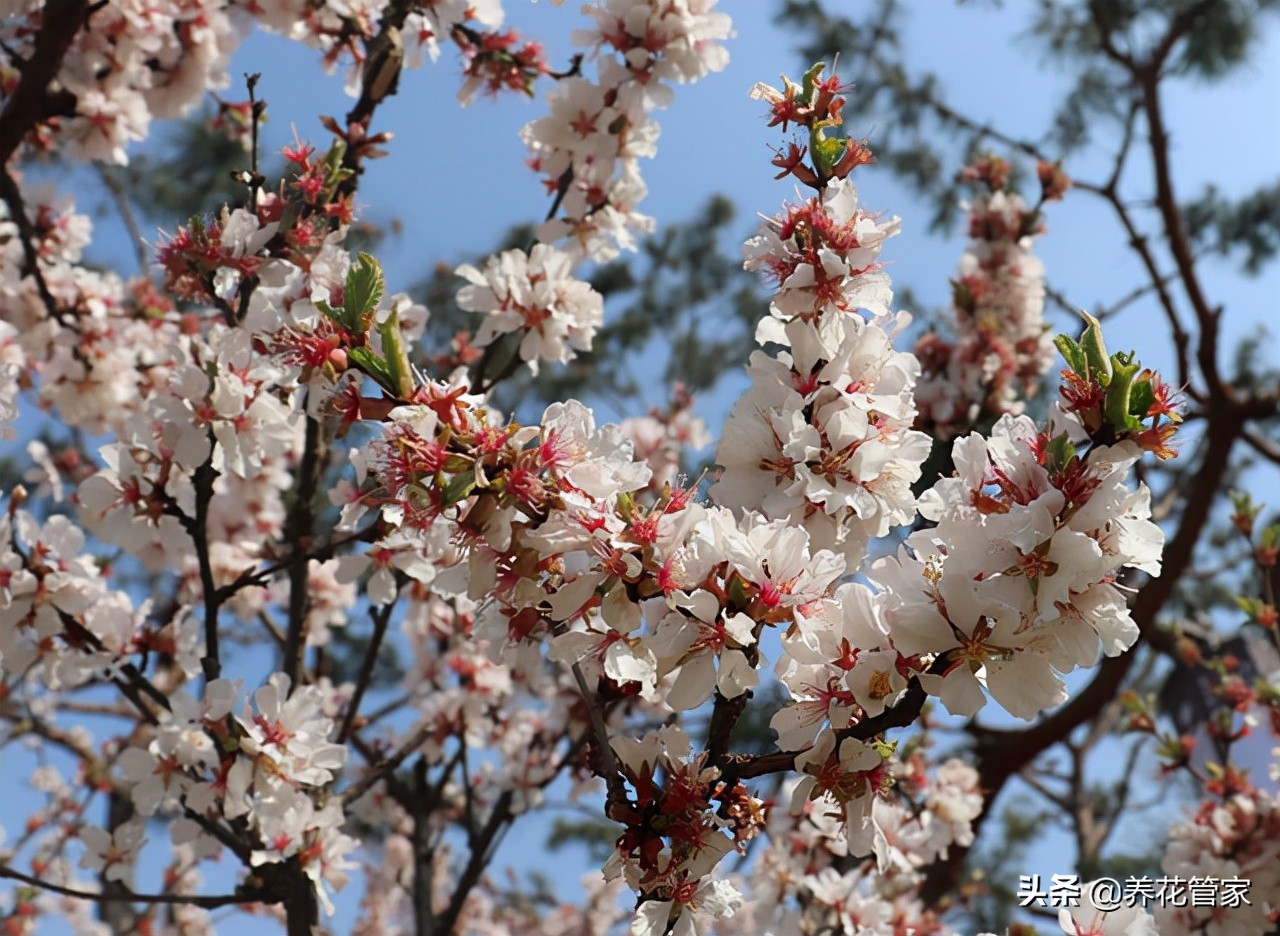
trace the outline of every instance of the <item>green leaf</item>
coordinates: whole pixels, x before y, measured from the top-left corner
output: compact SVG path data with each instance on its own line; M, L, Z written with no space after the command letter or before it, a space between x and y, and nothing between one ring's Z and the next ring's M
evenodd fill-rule
M1264 606L1263 602L1256 598L1240 596L1236 598L1236 602L1240 609L1248 616L1250 620L1256 621Z
M1055 345L1071 370L1082 377L1087 377L1087 366L1084 352L1079 343L1063 333L1054 338Z
M821 125L815 125L810 134L810 148L819 169L824 175L829 175L833 168L843 156L847 147L845 139L841 137L828 137Z
M387 319L377 327L382 341L382 349L388 371L393 383L397 397L402 400L408 400L413 392L413 379L411 366L403 344L397 312L393 309Z
M1087 313L1080 312L1086 323L1086 327L1080 338L1080 347L1084 355L1088 370L1086 376L1096 379L1104 388L1109 385L1111 375L1110 363L1102 333L1100 321Z
M1155 402L1155 395L1153 382L1149 378L1134 383L1131 389L1129 404L1129 413L1139 420L1143 419L1150 408Z
M326 182L331 187L351 175L351 171L342 166L346 151L346 143L341 140L334 140L323 160Z
M449 481L442 494L442 506L448 507L461 501L467 497L476 486L476 479L473 471L468 473L455 475Z
M357 263L353 264L347 276L345 288L344 307L348 318L356 322L359 335L367 335L372 326L377 308L385 290L385 277L377 260L369 254L362 252L357 255Z
M1112 356L1111 363L1112 375L1106 390L1103 406L1104 416L1114 429L1118 432L1142 430L1142 423L1131 414L1130 397L1134 378L1140 369L1140 365L1133 360L1133 356L1118 353Z
M347 349L348 358L367 374L378 382L380 386L390 394L397 394L394 380L386 362L379 358L370 348L360 347Z
M1261 508L1254 504L1250 492L1230 491L1229 496L1233 506L1233 510L1237 513L1251 517L1256 517Z
M1280 524L1271 524L1263 530L1260 541L1262 547L1269 550L1280 549Z
M351 330L351 324L347 320L345 309L335 309L323 300L316 300L314 304L325 315L340 326L349 331Z
M1052 473L1063 471L1078 454L1065 432L1052 438L1045 447L1045 467Z
M812 66L805 73L802 80L802 86L805 101L811 101L812 99L815 86L825 68L825 62L819 61Z
M882 738L871 741L871 745L884 760L889 760L893 758L897 750L897 742Z

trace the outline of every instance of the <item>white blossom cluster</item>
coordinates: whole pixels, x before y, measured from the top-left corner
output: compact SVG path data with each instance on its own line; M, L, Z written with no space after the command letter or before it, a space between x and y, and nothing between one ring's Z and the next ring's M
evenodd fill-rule
M1247 789L1206 800L1191 818L1172 825L1161 868L1166 874L1191 879L1242 879L1249 882L1248 905L1228 908L1220 906L1159 906L1155 915L1159 933L1174 936L1202 932L1212 936L1240 936L1266 929L1280 904L1280 804L1273 792L1250 785ZM1273 773L1280 762L1278 757L1271 765Z
M902 655L946 661L943 671L921 674L921 683L955 714L971 715L984 704L983 688L1010 713L1027 720L1067 699L1059 674L1095 664L1100 651L1111 657L1131 647L1139 634L1115 579L1125 567L1158 576L1164 534L1150 519L1149 491L1128 486L1129 470L1142 452L1133 443L1093 447L1084 458L1059 467L1045 463L1050 434L1041 431L1029 417L1004 416L986 440L972 433L953 446L956 477L940 479L921 499L920 514L937 525L912 533L896 555L877 561L870 574L879 591L883 620Z
M952 287L951 340L933 331L919 338L914 352L925 365L917 392L922 424L940 438L951 439L984 419L1022 412L1025 399L1037 391L1042 377L1051 369L1055 356L1051 330L1044 318L1045 289L1043 264L1032 250L1039 217L1016 192L1000 189L979 191L968 205L971 243L961 259Z
M841 551L853 570L862 562L868 541L915 519L915 504L911 490L931 447L929 437L911 428L916 416L912 393L919 365L909 353L895 351L891 342L904 320L886 315L866 320L857 314L834 310L814 320L793 319L775 336L790 349L773 356L755 351L748 370L753 385L733 407L715 459L724 469L710 496L729 507L759 509L769 518L783 519L805 529L816 545Z
M596 23L591 28L574 31L573 38L597 69L594 79L582 72L559 82L548 95L551 113L528 124L521 135L533 154L532 167L543 176L556 199L554 215L538 231L541 242L561 243L573 257L605 261L635 247L635 235L652 231L652 219L635 211L647 193L637 160L655 155L659 127L650 114L669 105L674 96L670 84L694 81L725 67L729 54L721 43L733 35L729 15L715 10L716 0L604 0L583 6Z
M477 347L487 347L500 335L519 330L524 331L518 354L536 374L540 360L564 363L577 351L589 350L597 328L603 323L603 298L589 284L571 277L572 259L569 255L546 244L535 244L529 252L510 250L488 260L482 270L470 265L459 266L457 273L471 283L459 291L457 298L460 309L485 314L474 340Z
M943 934L952 934L918 899L924 869L937 858L946 856L952 844L967 845L972 839L971 824L983 805L975 770L957 759L942 761L930 775L922 770L922 758L916 757L895 765L895 781L909 799L881 795L872 799L876 830L871 843L851 842L839 812L822 799L806 802L798 812L773 811L768 831L769 843L747 875L750 897L734 920L735 931L750 936L829 929L862 934L885 934L906 929Z

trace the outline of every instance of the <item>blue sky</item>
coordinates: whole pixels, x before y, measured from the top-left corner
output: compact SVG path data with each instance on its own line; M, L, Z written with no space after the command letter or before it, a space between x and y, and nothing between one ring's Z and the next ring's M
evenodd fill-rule
M403 74L399 94L381 106L373 129L395 131L389 158L370 164L359 194L367 219L404 226L379 251L394 289L407 287L441 261L453 264L490 248L508 225L542 219L548 204L538 179L525 167L519 127L544 113L543 103L508 96L458 109L456 56L447 49L438 64ZM756 212L771 214L794 192L790 183L773 181L769 145L778 143L777 131L766 128L761 105L746 98L751 85L801 71L792 40L771 25L773 3L762 0L720 0L737 28L729 68L695 86L678 88L674 106L662 115L658 157L643 167L651 195L640 207L663 223L684 220L714 192L730 193L740 207L737 228L746 237ZM946 4L927 0L909 6L916 12L908 26L909 62L938 71L953 107L1019 136L1038 137L1066 78L1043 67L1018 18L1033 5ZM1227 195L1240 195L1270 179L1280 147L1280 111L1274 106L1280 83L1280 30L1272 25L1251 66L1222 86L1179 85L1168 100L1176 178L1188 200L1212 181ZM340 76L323 77L315 51L259 33L248 40L234 59L227 99L244 98L239 75L260 71L259 93L270 104L263 148L274 149L298 135L323 141L317 114L343 115L349 107ZM1120 232L1097 200L1077 194L1048 210L1049 234L1038 242L1051 283L1079 303L1114 300L1141 281ZM942 306L964 241L928 235L929 207L918 204L884 169L859 169L858 181L866 206L903 217L903 231L883 252L890 274L930 306ZM1280 286L1277 270L1257 279L1244 279L1231 262L1209 259L1202 265L1208 293L1227 308L1225 335L1236 339L1271 317ZM576 6L508 0L509 24L545 42L554 67L569 60L568 31L582 22ZM1150 306L1137 306L1108 329L1112 347L1139 346L1163 321ZM518 825L494 865L547 869L540 828L521 835ZM581 856L566 852L553 866L571 894L588 866ZM714 431L733 399L729 389L699 403ZM1067 870L1051 849L1043 849L1025 871L1047 875ZM19 794L0 815L12 835L29 800ZM888 113L850 131L871 141L894 117ZM1139 193L1147 188L1148 167L1136 164L1128 180ZM1143 346L1144 359L1168 366L1168 348ZM1083 162L1102 173L1109 140ZM254 922L243 933L276 932L276 927ZM1076 324L1057 317L1054 326L1075 331ZM155 881L143 878L137 887L152 890ZM100 238L114 226L104 217Z

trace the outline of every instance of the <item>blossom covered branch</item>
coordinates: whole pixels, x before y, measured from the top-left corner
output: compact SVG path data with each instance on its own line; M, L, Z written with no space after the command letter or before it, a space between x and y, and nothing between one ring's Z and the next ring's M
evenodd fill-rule
M35 403L74 438L101 440L95 453L45 457L0 520L0 741L33 736L61 753L32 778L47 804L0 853L0 875L41 888L7 911L15 933L44 914L64 913L81 932L109 932L76 901L130 902L151 932L212 933L209 909L234 904L278 914L288 934L312 933L364 858L356 932L527 933L620 926L635 936L711 933L948 931L917 894L927 866L970 844L984 803L980 772L956 758L930 764L928 732L897 741L887 733L922 722L930 696L964 717L991 701L1027 721L1067 700L1064 675L1126 651L1139 636L1122 585L1132 573L1159 576L1164 538L1132 469L1146 453L1168 459L1180 414L1171 390L1131 355L1107 352L1096 320L1055 346L1067 363L1057 401L1042 421L1022 413L1022 399L1051 366L1038 265L1028 250L1039 216L1006 189L998 161L982 165L971 248L956 286L957 344L943 355L936 337L901 351L910 316L896 311L881 255L900 222L862 208L853 176L873 156L843 130L841 81L818 67L779 88L755 86L773 125L802 134L772 161L811 192L769 219L744 246L744 262L773 288L742 397L732 406L707 487L679 472L684 449L707 435L679 387L668 410L606 426L579 400L553 402L535 422L498 411L489 392L519 368L564 363L589 347L605 316L605 298L575 271L613 257L648 229L639 159L655 153L656 114L681 84L723 68L732 25L711 0L590 2L573 67L552 74L536 44L504 31L498 2L389 4L100 5L55 36L55 7L21 9L4 23L5 53L24 64L4 106L27 152L122 163L154 119L182 114L222 80L230 52L254 22L319 48L327 66L347 65L354 104L326 147L295 140L275 181L249 166L246 202L182 224L156 246L156 278L125 279L84 262L93 225L70 201L5 169L7 217L0 221L0 425L13 431ZM359 177L390 137L370 133L376 108L446 38L463 54L463 96L552 82L546 114L521 131L553 204L534 245L459 267L458 307L477 316L468 346L488 349L475 370L419 365L427 309L389 288L379 260L348 245ZM613 843L581 906L539 914L514 905L484 873L507 829L545 804L552 788L600 798ZM765 716L777 749L752 754L734 736L747 714ZM229 854L235 892L203 895L203 873ZM67 722L111 693L101 740ZM953 476L922 480L934 441L952 442ZM23 102L35 80L56 79L61 112ZM133 889L144 855L163 857L164 887ZM392 691L377 681L385 647L404 660ZM1066 178L1046 169L1043 199L1061 196ZM511 361L492 369L495 343L510 334ZM764 684L777 684L781 701L765 710ZM103 827L87 818L98 803L111 805ZM240 650L267 633L269 650Z

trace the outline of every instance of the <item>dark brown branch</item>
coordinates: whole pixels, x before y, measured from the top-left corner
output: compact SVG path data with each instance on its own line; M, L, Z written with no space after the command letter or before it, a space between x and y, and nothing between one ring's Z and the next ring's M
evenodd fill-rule
M88 0L47 0L41 12L41 24L30 56L21 66L21 79L0 113L0 167L5 167L27 134L41 122L53 116L68 113L74 101L67 92L50 90L75 35L85 23L88 9Z
M949 123L967 132L991 139L1009 148L1041 161L1052 162L1039 147L1028 141L1010 135L989 124L982 123L956 111L936 97L930 97L923 102L943 123Z
M1081 186L1100 197L1110 205L1129 239L1129 245L1137 255L1149 279L1148 284L1133 291L1110 308L1107 314L1113 314L1125 305L1148 292L1155 293L1170 329L1175 349L1178 372L1177 384L1196 399L1199 395L1190 386L1189 335L1183 324L1176 305L1167 285L1175 276L1161 273L1147 236L1140 231L1129 210L1129 206L1121 196L1119 186L1133 143L1136 119L1141 105L1136 101L1131 105L1124 122L1122 139L1113 161L1112 170L1105 184L1095 187Z
M717 689L707 733L708 764L719 767L726 760L731 734L753 694L748 689L732 699L725 698Z
M419 759L414 768L414 799L412 840L414 860L412 899L414 910L414 936L430 936L436 922L432 904L432 880L431 867L433 852L429 837L430 825L428 820L432 803L428 797L426 760Z
M257 98L257 86L261 77L259 73L245 74L246 87L250 108L250 151L249 190L251 205L257 205L264 178L259 170L260 162L260 128L265 115L266 103Z
M232 905L259 904L271 904L280 902L279 898L263 893L247 890L243 893L207 896L175 894L141 894L129 892L105 894L79 890L49 882L0 864L0 878L11 879L42 890L68 897L99 903L140 903L194 906L209 909Z
M1113 30L1103 19L1103 9L1102 5L1094 3L1087 4L1099 47L1107 57L1126 71L1131 71L1135 65L1131 52L1120 49L1115 43L1113 35Z
M0 173L0 197L6 205L11 219L16 227L23 252L23 274L31 276L41 301L49 316L65 328L78 333L78 325L73 315L63 308L53 294L44 275L37 246L38 235L27 215L24 200L14 178L7 171ZM90 366L78 344L73 349L74 356L88 370Z
M587 709L596 743L595 772L605 781L607 793L606 802L606 816L616 806L621 806L627 802L627 797L622 776L620 772L616 755L610 743L608 728L599 705L590 692L580 665L575 662L571 668L583 702Z
M1246 429L1241 436L1242 440L1261 457L1273 464L1280 465L1280 446L1274 441Z
M208 509L213 496L213 484L219 474L212 467L213 448L210 457L194 472L193 481L195 497L195 516L188 529L196 551L203 595L204 611L205 654L200 662L206 679L210 681L218 679L221 674L221 667L219 643L219 621L220 597L214 578L208 540ZM219 444L210 432L211 447Z
M88 8L87 0L49 0L42 10L40 28L36 35L31 55L20 65L21 77L0 114L0 194L17 229L23 252L23 272L32 278L47 313L61 325L74 331L78 329L73 317L62 308L51 292L40 265L36 233L27 215L25 205L15 178L10 174L8 163L28 133L40 123L54 115L74 113L74 99L67 91L51 89L73 39L86 20ZM77 344L72 353L87 370L89 366Z
M287 516L283 531L283 541L290 545L295 555L305 554L310 548L315 522L314 504L320 479L327 464L328 448L320 422L307 416L304 447L293 502ZM306 633L306 617L309 606L309 562L297 561L289 566L289 593L285 651L282 669L291 679L291 693L299 686Z
M1200 330L1196 356L1210 399L1218 401L1234 401L1234 395L1221 379L1217 363L1219 328L1222 310L1211 306L1201 286L1183 216L1174 192L1169 157L1169 137L1165 125L1160 95L1158 70L1145 69L1134 73L1143 94L1143 107L1150 135L1150 148L1156 184L1156 202L1163 224L1165 236Z
M120 676L112 676L111 680L149 724L157 724L158 720L152 708L143 700L144 696L149 699L159 708L167 711L171 707L168 698L158 689L131 663L123 663L117 667ZM67 635L71 637L73 643L87 645L96 651L106 651L101 639L72 616L60 611L59 616Z
M1119 298L1100 308L1095 311L1095 317L1104 322L1108 319L1120 313L1127 307L1149 295L1157 292L1162 286L1166 286L1176 280L1177 276L1176 272L1164 274L1153 282L1137 286Z
M290 878L290 893L279 902L284 904L286 912L286 936L316 936L319 917L319 907L316 890L311 881L295 860L290 862L286 867Z
M1201 395L1190 385L1189 334L1182 322L1172 295L1166 285L1170 277L1161 274L1147 235L1141 232L1133 219L1128 206L1122 199L1113 185L1099 191L1100 196L1108 201L1129 238L1129 245L1137 255L1149 277L1151 290L1155 292L1171 332L1175 348L1178 372L1178 385L1192 397L1198 399Z
M375 521L366 528L348 536L333 540L318 548L308 551L295 551L286 558L258 569L247 570L230 583L218 589L219 601L224 603L245 587L266 585L276 573L294 568L296 565L314 560L320 562L333 558L339 548L357 542L369 543L380 537L386 528L380 521Z
M356 191L363 168L363 160L366 150L359 142L368 137L368 130L378 107L384 100L397 92L404 61L404 50L400 32L414 5L406 0L392 0L384 10L377 34L366 42L360 96L346 116L348 146L343 156L343 167L351 172L351 176L339 184L336 193L339 197L350 196Z
M1201 0L1199 2L1183 9L1174 16L1167 31L1150 55L1150 62L1155 69L1162 69L1177 42L1192 31L1200 18L1225 0Z
M506 790L500 794L485 825L478 834L474 845L471 849L468 861L454 889L448 906L442 915L435 920L432 936L447 936L451 934L465 904L466 899L479 880L484 869L492 859L494 850L514 818L511 808L514 797L514 791Z
M836 732L838 739L853 738L860 740L868 740L891 729L905 727L915 722L923 709L928 696L917 678L912 678L897 704L874 717L864 719L851 727ZM777 752L761 755L727 755L724 772L727 783L795 769L795 759L806 751L806 750ZM941 657L930 670L945 668L945 660Z
M337 743L345 743L355 723L361 702L372 680L378 654L385 636L396 601L394 600L372 611L373 629L353 692L337 737Z
M400 747L395 753L381 761L371 770L341 793L344 805L348 805L356 801L380 781L391 774L409 757L422 746L435 730L435 725L428 723L419 726Z
M1099 823L1096 848L1099 855L1117 827L1120 819L1128 813L1133 789L1132 782L1136 775L1137 762L1142 750L1145 739L1139 737L1131 746L1126 758L1125 766L1116 790L1116 800L1111 814Z
M105 766L91 746L86 746L79 741L74 733L65 731L47 723L32 712L20 714L3 714L11 721L10 729L5 736L3 745L27 735L34 735L49 743L65 750L76 758L91 771L96 771L105 774Z
M111 676L111 681L150 726L159 724L160 720L143 697L150 699L160 710L169 711L171 707L168 697L153 685L133 663L120 663L117 667L119 674ZM187 807L184 814L221 842L244 863L249 863L251 849L228 828ZM78 643L89 646L96 650L105 651L105 647L99 638L73 617L60 611L60 618L68 634Z

